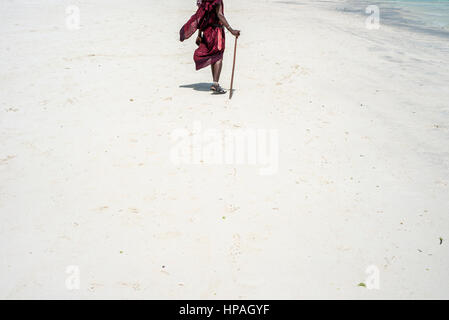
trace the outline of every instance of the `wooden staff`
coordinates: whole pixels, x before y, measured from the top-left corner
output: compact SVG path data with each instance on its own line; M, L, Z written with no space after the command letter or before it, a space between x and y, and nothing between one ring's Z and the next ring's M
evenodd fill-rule
M235 67L236 57L237 41L238 37L235 37L234 57L233 60L232 74L231 79L230 91L229 98L230 99L232 98L233 90L233 88L234 73Z

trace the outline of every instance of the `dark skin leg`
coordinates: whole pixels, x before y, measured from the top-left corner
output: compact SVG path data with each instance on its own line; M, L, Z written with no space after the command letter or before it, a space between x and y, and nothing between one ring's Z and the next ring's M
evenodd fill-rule
M216 83L218 83L220 78L222 67L222 60L220 60L218 61L212 65L211 66L213 78L213 81Z

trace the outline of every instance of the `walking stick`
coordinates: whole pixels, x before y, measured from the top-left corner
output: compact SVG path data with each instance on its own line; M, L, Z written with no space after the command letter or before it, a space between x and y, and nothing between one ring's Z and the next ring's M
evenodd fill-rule
M231 80L230 90L229 99L231 99L232 98L233 90L234 71L235 69L236 54L237 46L237 41L238 37L235 37L235 41L234 52L233 64Z

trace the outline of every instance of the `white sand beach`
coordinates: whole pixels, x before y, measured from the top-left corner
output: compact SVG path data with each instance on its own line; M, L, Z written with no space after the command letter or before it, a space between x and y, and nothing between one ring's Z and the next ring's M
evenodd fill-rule
M115 0L0 1L0 299L315 299L449 299L449 66L449 41L440 37L382 24L378 31L365 28L366 16L335 10L335 2L310 1L225 0L225 15L232 26L242 31L238 42L234 98L208 92L211 80L210 69L195 71L193 62L194 38L179 43L179 29L195 11L195 0ZM279 135L276 170L267 176L260 173L261 165L230 163L173 163L173 131L184 129L190 131L197 125L220 133L242 129L274 131ZM221 85L229 90L234 40L228 31ZM74 12L72 5L79 9L79 29L66 22Z

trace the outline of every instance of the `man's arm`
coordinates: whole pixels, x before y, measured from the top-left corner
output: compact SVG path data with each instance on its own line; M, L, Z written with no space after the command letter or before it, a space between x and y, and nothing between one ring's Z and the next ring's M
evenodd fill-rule
M201 42L202 38L201 40L201 30L198 30L198 36L197 34L196 44L199 46Z
M235 30L231 27L230 26L225 17L222 13L222 6L221 4L217 6L216 7L216 12L219 20L227 29L232 34L237 37L240 35L240 31L239 30Z

